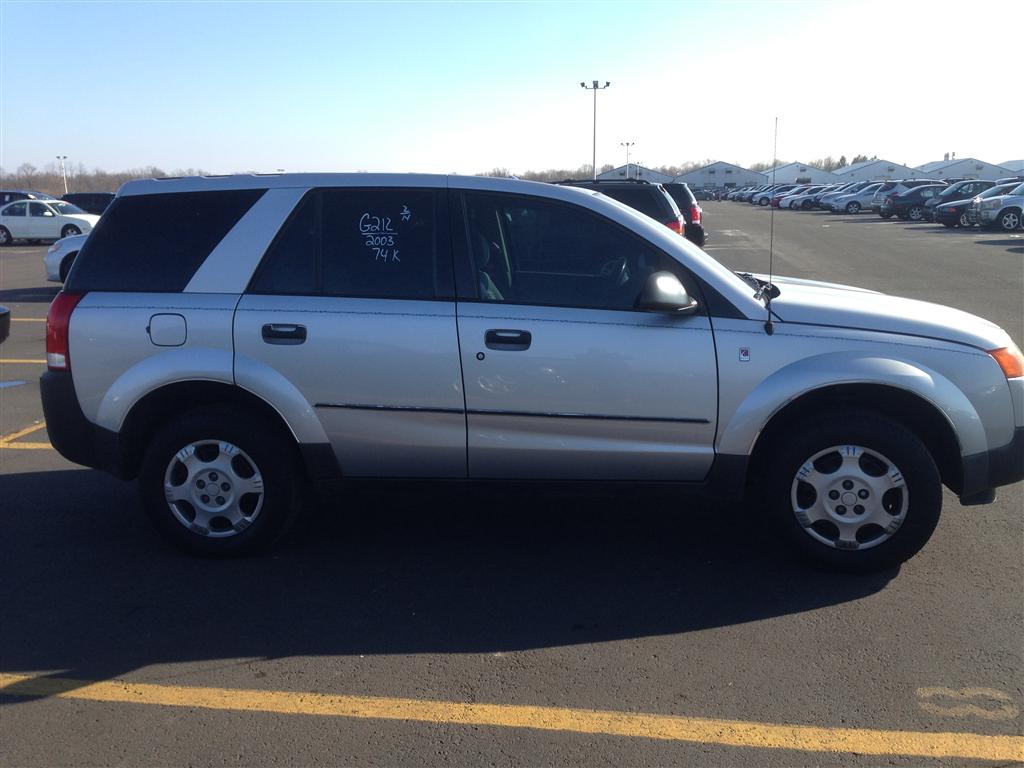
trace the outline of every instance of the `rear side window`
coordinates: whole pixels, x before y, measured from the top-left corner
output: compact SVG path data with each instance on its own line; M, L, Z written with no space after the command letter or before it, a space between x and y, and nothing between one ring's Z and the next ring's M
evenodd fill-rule
M66 287L74 291L154 292L181 292L206 258L238 221L263 194L265 190L232 190L226 191L171 193L120 197L110 206L82 248Z
M438 246L447 233L437 191L426 189L355 189L319 189L306 196L274 241L250 287L252 293L269 294L408 299L450 298L453 294L450 249Z

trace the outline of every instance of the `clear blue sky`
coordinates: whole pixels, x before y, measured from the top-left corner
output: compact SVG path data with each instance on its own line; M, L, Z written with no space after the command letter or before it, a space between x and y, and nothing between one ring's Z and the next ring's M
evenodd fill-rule
M1012 89L999 73L981 77L964 66L936 78L927 68L961 45L973 51L1014 50L1024 26L1024 1L992 0L975 15L961 3L937 2L498 3L16 2L0 0L0 165L9 171L26 161L41 167L65 153L72 163L112 170L149 165L223 172L251 170L368 170L472 173L502 166L517 171L588 164L591 153L591 97L578 83L596 78L613 81L598 97L598 164L623 162L622 140L636 141L632 159L656 166L711 157L745 164L770 158L772 116L780 117L779 157L802 160L862 152L916 165L950 152L997 162L1024 156L1019 65ZM919 61L894 83L884 84L885 64L910 59ZM980 111L1004 117L1002 131L977 119ZM827 67L814 61L823 54L835 58Z

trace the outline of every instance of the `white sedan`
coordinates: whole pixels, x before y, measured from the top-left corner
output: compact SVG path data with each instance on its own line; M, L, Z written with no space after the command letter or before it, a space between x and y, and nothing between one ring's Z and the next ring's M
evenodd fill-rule
M99 216L85 212L73 204L57 200L21 200L8 204L0 209L0 245L8 245L14 240L53 240L73 235L89 233L98 221Z

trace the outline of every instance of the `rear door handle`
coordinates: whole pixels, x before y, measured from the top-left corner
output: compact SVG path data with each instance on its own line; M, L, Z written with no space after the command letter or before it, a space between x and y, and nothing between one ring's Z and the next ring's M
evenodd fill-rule
M510 351L524 351L530 347L532 340L530 331L506 329L490 329L485 332L485 343L486 347L493 350Z
M266 324L262 326L262 338L267 343L285 345L295 345L304 343L307 337L307 330L304 325L292 324Z

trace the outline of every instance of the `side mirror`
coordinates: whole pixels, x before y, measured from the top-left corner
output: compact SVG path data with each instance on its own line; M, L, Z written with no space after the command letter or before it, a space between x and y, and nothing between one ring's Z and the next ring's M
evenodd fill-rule
M638 301L638 308L646 310L690 314L696 311L698 307L697 302L690 297L685 288L675 275L666 271L659 271L651 274L647 279Z

